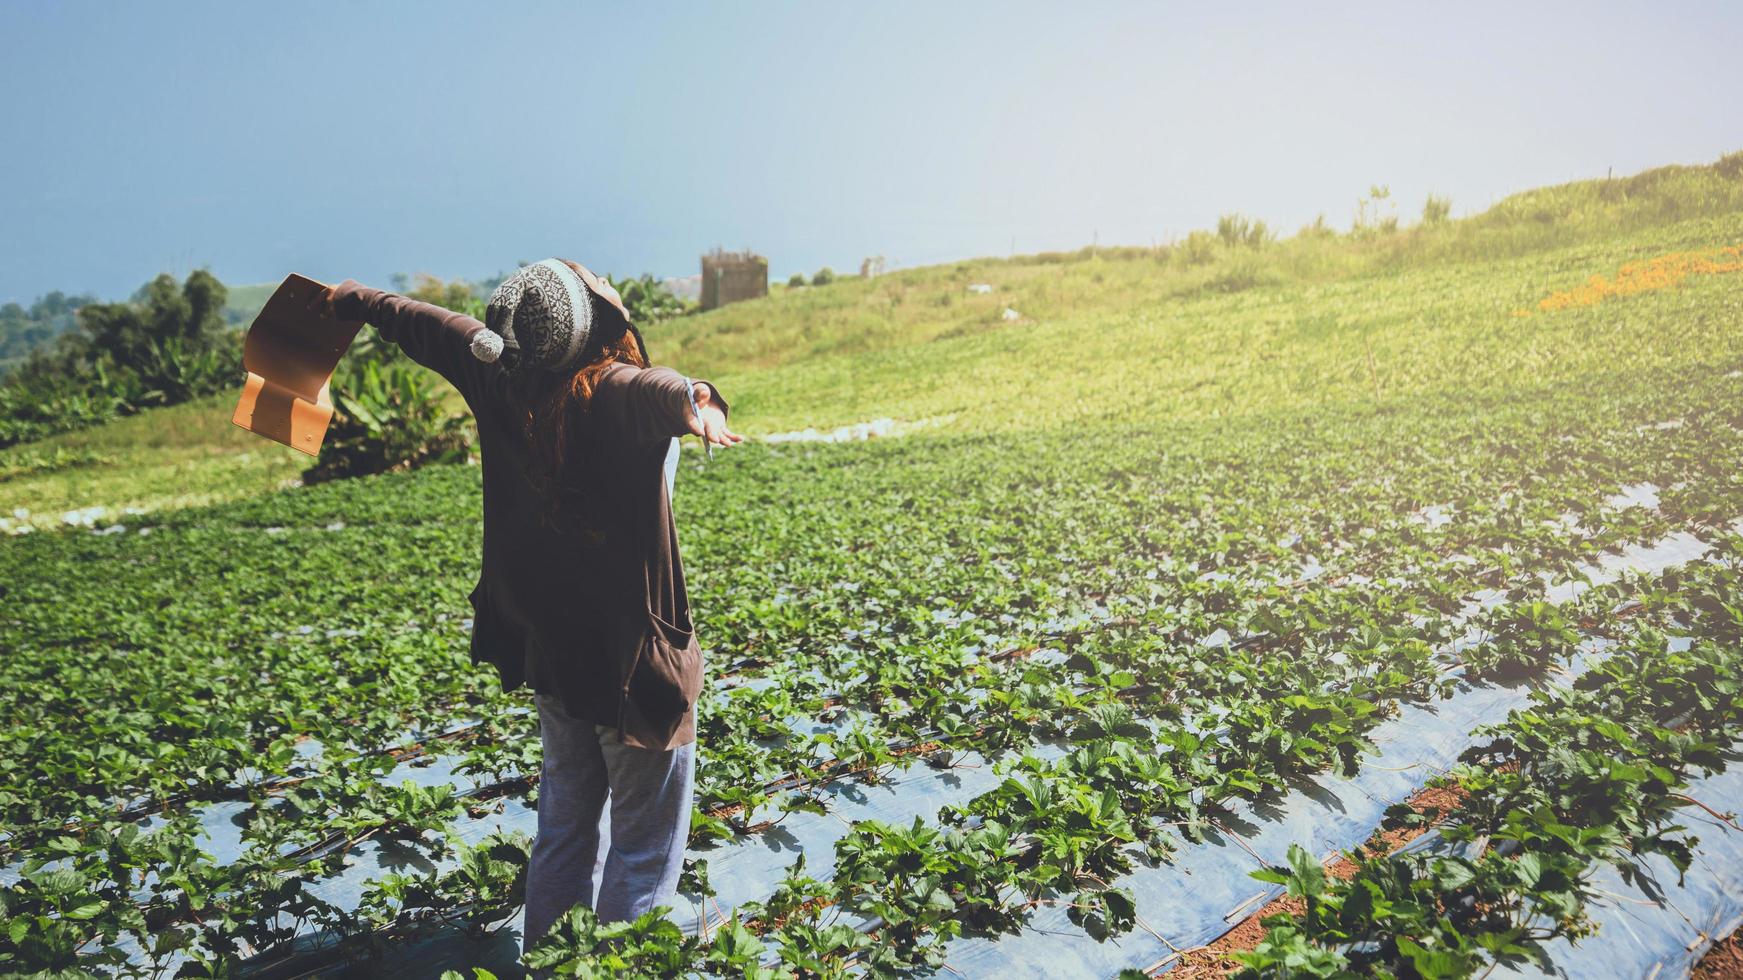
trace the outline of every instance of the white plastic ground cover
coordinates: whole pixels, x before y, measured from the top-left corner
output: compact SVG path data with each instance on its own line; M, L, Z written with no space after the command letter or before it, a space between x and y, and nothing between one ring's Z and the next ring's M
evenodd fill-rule
M390 873L412 874L426 872L436 867L420 853L397 842L371 839L347 852L345 869L339 875L307 883L308 893L347 911L357 908L367 882ZM250 803L244 801L229 801L207 805L200 810L201 826L208 836L200 847L218 863L230 863L240 858L246 847L241 837ZM496 828L521 829L530 835L536 827L536 814L517 797L504 798L502 812L478 819L466 818L456 822L457 836L473 844ZM421 788L452 784L462 788L474 786L477 781L454 773L451 768L461 760L449 755L420 766L416 760L401 763L383 780L392 786L408 780ZM257 965L268 974L288 959L298 959L332 945L332 940L317 934L299 935L292 951L273 955L269 961ZM146 962L145 952L131 934L116 944L136 963ZM167 958L166 976L172 974L187 958L178 954ZM281 928L295 926L294 917L282 912L272 925ZM141 823L149 830L161 823L161 817L152 817ZM0 884L17 874L13 868L0 872ZM291 975L304 976L310 971L298 967ZM443 868L452 867L453 859L440 862Z
M1141 928L1102 943L1074 924L1060 905L1040 905L1021 934L994 937L968 937L951 943L941 976L1045 975L1051 977L1106 978L1128 968L1164 969L1181 950L1208 944L1283 892L1252 880L1250 873L1267 865L1283 865L1288 847L1294 842L1325 858L1364 842L1380 824L1385 808L1412 795L1435 773L1450 768L1475 740L1471 733L1479 726L1504 720L1508 711L1528 704L1530 686L1471 685L1462 681L1452 698L1421 705L1404 705L1398 717L1379 724L1371 735L1378 755L1367 757L1355 777L1325 776L1304 782L1273 804L1235 808L1240 816L1225 825L1227 832L1180 848L1172 861L1139 869L1112 883L1133 892ZM1680 532L1650 546L1628 548L1586 569L1594 584L1615 579L1625 570L1652 573L1699 558L1708 548L1695 536ZM1577 587L1568 583L1550 591L1553 602L1571 598ZM1592 640L1568 671L1577 672L1584 657L1605 646Z
M1100 943L1071 921L1061 906L1039 906L1021 934L965 938L950 945L943 975L979 977L1026 970L1051 977L1110 978L1124 969L1164 966L1178 951L1208 944L1282 893L1280 888L1252 880L1251 873L1269 865L1283 865L1289 845L1296 843L1323 857L1364 842L1380 823L1386 807L1411 796L1433 775L1451 767L1472 743L1471 730L1529 702L1530 686L1463 685L1449 700L1402 707L1399 717L1382 723L1370 734L1378 754L1366 758L1355 777L1326 776L1304 783L1271 805L1236 808L1237 816L1203 843L1183 845L1170 862L1138 869L1112 884L1132 891L1142 926L1124 936Z
M902 436L921 429L937 426L954 420L955 414L908 421L901 421L886 417L843 426L824 432L812 427L802 430L770 434L759 437L759 441L771 443L807 442L835 443Z
M1550 969L1502 968L1495 975L1585 978L1684 977L1712 943L1743 925L1743 833L1691 807L1683 819L1700 837L1693 862L1682 883L1668 861L1654 855L1638 866L1655 891L1647 894L1606 865L1592 879L1601 896L1587 907L1599 931L1576 945L1564 940L1549 944ZM1001 953L1024 956L1015 962L977 957L951 958L952 976L988 977L1004 970L1022 976L1107 976L1126 966L1141 966L1143 930L1123 939L1091 947L1113 954L1086 961L1075 937L1082 935L1061 916L1054 920L1038 917L1023 935L1003 941ZM491 969L503 980L518 977L518 918L486 942L454 932L397 950L390 960L355 964L324 975L339 977L430 977L442 969L478 965ZM1171 896L1190 908L1209 908L1228 903L1217 934L1277 896L1244 876L1258 864L1226 837L1208 845L1209 853L1168 866L1181 886ZM1743 767L1693 782L1687 794L1721 812L1743 811ZM1287 847L1292 821L1287 800L1280 817L1269 821L1271 834L1245 838L1260 853ZM1427 720L1445 726L1445 719L1423 712L1388 724L1390 728ZM1378 772L1401 747L1395 741L1364 770ZM1351 800L1348 784L1342 794L1333 791L1312 806L1331 806ZM1476 688L1500 702L1522 692L1500 688ZM1432 833L1416 840L1408 849L1446 846ZM1163 896L1153 891L1140 896L1140 912ZM1158 915L1144 921L1159 932L1167 919ZM1404 781L1391 791L1408 795ZM1064 939L1070 944L1056 953L1052 948Z
M695 895L681 895L683 907L675 910L674 919L687 934L715 928L730 917L739 904L768 899L795 860L804 855L806 875L824 881L833 876L836 844L856 821L871 819L891 824L909 824L917 817L930 820L947 805L958 804L995 788L1000 780L991 764L978 753L965 753L954 767L942 771L919 765L876 785L864 785L852 780L835 780L822 788L829 814L796 813L754 837L716 849L693 849L686 855L691 860L707 860L709 878L716 895L705 902ZM1041 746L1030 749L1032 754L1057 756L1063 751L1056 746Z
M672 917L688 934L715 928L745 902L768 898L797 856L806 855L806 874L826 881L834 869L834 844L855 821L871 819L901 824L933 816L947 804L963 802L998 785L991 764L977 753L966 753L948 770L917 766L872 786L850 779L836 779L818 790L828 799L829 814L796 813L754 837L719 846L693 849L686 856L693 861L707 860L714 897L706 901L695 895L682 895ZM307 885L309 893L340 908L356 908L368 883L390 873L422 873L436 868L420 854L399 844L370 839L349 852L343 872ZM368 963L367 976L402 969L415 976L428 967L432 950L458 957L449 965L481 964L477 957L496 949L462 937L439 937L434 941L392 949L390 961ZM494 831L535 833L537 813L520 795L503 799L500 812L454 821L450 836L473 845ZM220 863L236 860L243 853L242 820L249 803L227 802L204 807L201 824L209 836L202 847ZM383 781L394 786L405 779L423 787L453 784L465 789L475 782L451 771L460 758L446 755L424 765L403 762ZM266 971L283 962L317 953L332 942L321 935L304 934L290 955L278 954L257 966ZM510 942L506 960L492 968L505 977L519 949ZM1030 753L1045 758L1061 754L1057 745L1032 746ZM501 930L518 938L521 926L520 911Z
M200 828L206 836L200 847L218 863L227 864L239 859L246 849L242 837L245 816L253 805L246 801L235 800L201 804L190 810L199 816ZM421 788L452 784L463 791L476 788L484 781L455 774L452 768L461 761L459 756L412 757L399 763L381 779L384 784L396 786L408 781ZM423 734L407 732L405 744L436 738L469 727L471 723L459 723L444 731ZM321 747L318 741L310 739L299 743L296 748L299 755L310 761L319 756ZM20 881L20 865L13 864L0 868L0 886ZM151 831L165 822L160 813L142 818L138 823L142 830ZM61 862L51 862L44 866L51 869Z

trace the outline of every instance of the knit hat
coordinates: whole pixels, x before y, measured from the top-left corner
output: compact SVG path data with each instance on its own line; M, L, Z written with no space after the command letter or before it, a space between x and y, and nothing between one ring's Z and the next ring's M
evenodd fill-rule
M482 362L500 361L507 370L518 371L527 368L559 372L582 363L605 344L619 339L626 328L641 340L615 290L589 272L578 271L559 259L546 259L524 267L503 281L491 296L486 309L485 329L473 336L470 350ZM621 319L595 307L600 300L613 306Z

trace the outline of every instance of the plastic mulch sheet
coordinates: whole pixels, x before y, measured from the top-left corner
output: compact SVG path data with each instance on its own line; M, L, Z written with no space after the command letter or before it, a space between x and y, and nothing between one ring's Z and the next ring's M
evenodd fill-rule
M1379 825L1386 807L1411 797L1436 771L1449 768L1474 741L1475 728L1504 720L1509 711L1528 702L1529 687L1463 685L1449 700L1404 707L1399 717L1380 724L1371 735L1378 754L1366 758L1355 777L1326 776L1302 783L1274 805L1238 808L1238 818L1210 840L1181 847L1170 862L1139 869L1112 884L1133 891L1141 927L1123 936L1100 943L1071 921L1060 905L1039 906L1022 934L993 937L966 937L950 945L943 976L1045 975L1051 977L1111 977L1128 968L1165 968L1179 951L1207 944L1283 893L1281 888L1253 881L1249 873L1266 865L1282 865L1291 842L1325 858L1364 842ZM1692 535L1677 534L1649 547L1633 547L1589 570L1594 582L1613 579L1623 570L1651 572L1697 559L1707 548ZM1694 919L1736 920L1736 913L1695 903L1692 894L1682 911ZM1736 874L1743 871L1732 855L1706 857L1702 859ZM1606 645L1593 641L1568 670L1577 674L1585 657L1599 655ZM1681 941L1653 948L1668 958L1685 952ZM1570 976L1641 976L1646 973L1569 972ZM1550 599L1571 598L1572 586L1554 589Z
M1166 963L1176 951L1210 943L1283 892L1281 888L1257 882L1249 875L1267 865L1282 865L1292 842L1324 857L1359 844L1370 836L1390 804L1407 799L1438 771L1449 768L1473 741L1471 731L1528 702L1529 686L1464 686L1451 699L1403 708L1398 717L1378 725L1371 736L1379 754L1366 757L1354 778L1328 776L1305 782L1271 806L1237 808L1239 815L1206 841L1182 845L1172 861L1138 870L1112 884L1132 890L1142 928L1102 943L1071 922L1060 906L1040 906L1024 931L1014 936L964 938L951 945L943 975L992 976L1002 974L1046 975L1050 977L1111 977L1123 969L1155 967Z

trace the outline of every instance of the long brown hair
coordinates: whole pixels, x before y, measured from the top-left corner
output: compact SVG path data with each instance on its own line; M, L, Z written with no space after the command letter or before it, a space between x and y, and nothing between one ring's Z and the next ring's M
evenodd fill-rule
M531 466L528 476L546 502L545 522L558 526L566 511L580 503L574 481L565 478L572 448L570 441L571 427L587 410L602 375L615 363L626 363L638 367L648 367L647 357L622 312L616 306L587 292L587 297L592 304L593 330L604 335L622 334L592 351L583 364L566 375L532 371L517 384L519 420L530 451Z

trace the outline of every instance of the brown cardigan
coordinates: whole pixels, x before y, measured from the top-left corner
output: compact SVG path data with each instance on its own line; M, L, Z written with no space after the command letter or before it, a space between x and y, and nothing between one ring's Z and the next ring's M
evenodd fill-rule
M335 288L334 307L339 317L367 321L419 363L438 372L460 391L476 418L482 457L484 528L481 576L470 596L475 612L471 643L472 661L496 666L505 691L527 684L535 691L557 695L574 716L619 729L626 744L665 750L695 740L695 702L701 689L701 656L694 632L663 467L673 437L688 433L691 413L690 381L670 368L612 367L602 376L588 405L570 423L563 504L557 526L546 522L546 501L527 476L531 458L513 408L512 386L500 366L475 360L468 344L483 325L471 317L348 281Z

